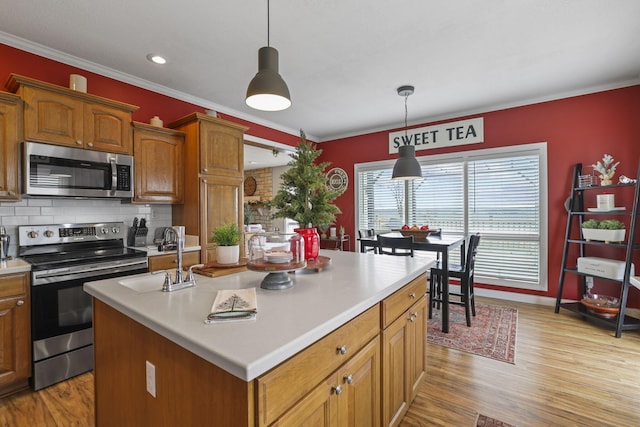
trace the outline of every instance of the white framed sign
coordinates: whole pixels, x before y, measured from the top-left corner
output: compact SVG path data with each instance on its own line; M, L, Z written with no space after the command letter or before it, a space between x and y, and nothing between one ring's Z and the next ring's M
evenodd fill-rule
M405 145L414 145L416 151L478 143L484 142L483 117L446 123L430 126L399 131L389 133L389 154L397 153L400 146Z
M333 168L327 172L326 177L326 185L330 190L335 191L339 191L343 192L347 190L348 184L348 177L346 173L343 169L339 168Z

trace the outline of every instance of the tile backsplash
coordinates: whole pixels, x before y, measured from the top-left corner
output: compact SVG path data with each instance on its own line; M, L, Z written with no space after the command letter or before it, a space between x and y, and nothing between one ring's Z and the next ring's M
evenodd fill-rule
M29 198L25 198L18 202L0 202L0 225L4 225L10 237L9 255L16 257L18 248L17 233L18 226L36 224L50 224L118 221L123 222L127 228L131 226L134 217L145 218L149 229L147 243L152 245L155 229L172 225L171 205L140 205L128 203L123 203L119 200L104 199Z

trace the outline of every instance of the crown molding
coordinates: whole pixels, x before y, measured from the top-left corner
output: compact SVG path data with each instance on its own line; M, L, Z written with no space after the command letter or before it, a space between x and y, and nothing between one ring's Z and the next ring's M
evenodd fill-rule
M186 102L200 106L206 109L212 109L228 115L295 136L299 135L299 130L289 128L213 102L209 100L178 91L126 73L71 55L5 32L0 31L0 42L9 46L49 59L119 81ZM308 135L309 139L318 140L314 136Z

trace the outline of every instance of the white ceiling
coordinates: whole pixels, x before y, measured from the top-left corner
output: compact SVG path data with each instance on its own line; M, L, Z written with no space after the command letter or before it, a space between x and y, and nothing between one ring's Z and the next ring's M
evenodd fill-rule
M274 155L274 150L257 147L245 144L244 149L244 170L248 170L264 168L271 168L286 165L291 159L287 151L275 150L278 155Z
M266 0L186 0L178 1L138 0L80 0L50 1L0 0L0 42L13 46L297 135L302 128L310 139L320 141L377 130L404 126L404 100L395 93L399 85L412 84L417 90L408 100L408 123L418 123L640 83L640 0L271 0L270 44L280 51L280 70L291 91L293 107L281 112L258 112L244 105L246 87L257 70L257 51L267 40ZM169 62L162 67L146 61L147 53L165 54Z

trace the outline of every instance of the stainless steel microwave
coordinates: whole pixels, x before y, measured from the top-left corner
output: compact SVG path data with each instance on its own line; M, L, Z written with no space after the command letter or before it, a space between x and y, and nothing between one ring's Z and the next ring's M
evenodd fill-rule
M29 196L51 196L101 198L133 198L133 156L31 142L27 141L24 145L24 167L23 171L24 187L24 193Z

